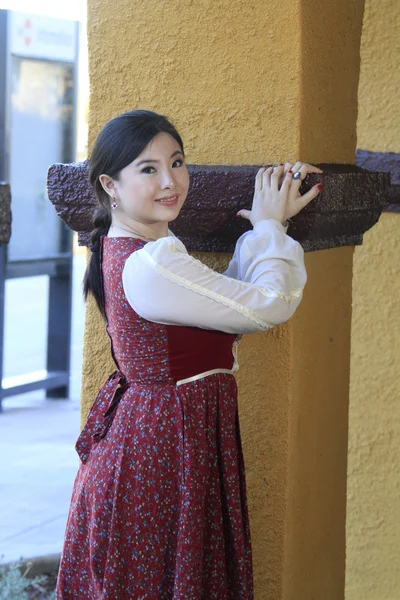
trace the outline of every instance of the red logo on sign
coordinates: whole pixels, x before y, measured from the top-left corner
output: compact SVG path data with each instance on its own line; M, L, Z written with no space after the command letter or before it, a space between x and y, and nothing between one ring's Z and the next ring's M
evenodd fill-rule
M32 40L32 31L31 33L32 26L31 22L28 18L25 23L24 30L24 41L26 46L28 46L31 44Z

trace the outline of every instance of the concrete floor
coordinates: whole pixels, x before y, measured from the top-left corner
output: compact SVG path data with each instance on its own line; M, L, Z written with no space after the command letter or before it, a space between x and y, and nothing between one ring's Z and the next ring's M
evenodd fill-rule
M48 400L42 391L17 396L3 400L3 412L0 417L0 562L7 562L20 558L31 558L60 554L73 482L78 466L78 459L74 447L79 431L79 402L83 340L84 310L81 291L81 283L85 266L85 256L79 255L74 257L74 267L71 366L71 392L69 400ZM44 368L47 301L47 277L35 277L6 281L6 295L4 377Z
M0 504L0 562L7 562L21 558L29 558L54 554L61 551L65 525L73 481L78 465L78 459L74 449L74 444L79 431L79 407L69 402L43 400L32 407L5 411L0 417L0 479L1 483Z

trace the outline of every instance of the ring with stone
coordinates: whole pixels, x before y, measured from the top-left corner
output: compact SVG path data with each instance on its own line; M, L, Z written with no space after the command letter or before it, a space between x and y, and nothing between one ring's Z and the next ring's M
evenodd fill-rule
M301 179L301 173L302 172L298 171L293 175L293 179Z

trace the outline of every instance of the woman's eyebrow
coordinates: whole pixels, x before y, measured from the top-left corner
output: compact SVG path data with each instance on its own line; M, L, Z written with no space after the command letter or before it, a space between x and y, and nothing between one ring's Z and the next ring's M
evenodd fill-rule
M151 159L145 159L147 160L143 160L136 164L138 165L135 166L139 166L144 163L150 163L148 162L157 163L160 161ZM183 153L182 152L178 150L172 154L170 158L172 158L178 154L181 154L183 157Z

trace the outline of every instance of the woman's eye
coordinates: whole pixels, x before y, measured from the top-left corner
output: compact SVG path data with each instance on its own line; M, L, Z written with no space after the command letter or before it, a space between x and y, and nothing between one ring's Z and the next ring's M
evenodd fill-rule
M147 174L151 174L155 172L156 171L154 167L150 166L146 167L145 167L140 171L143 173ZM173 163L172 167L174 168L182 166L184 164L184 160L182 159L178 159Z
M182 166L184 164L184 160L182 159L178 159L173 163L173 167L174 165L178 166Z

